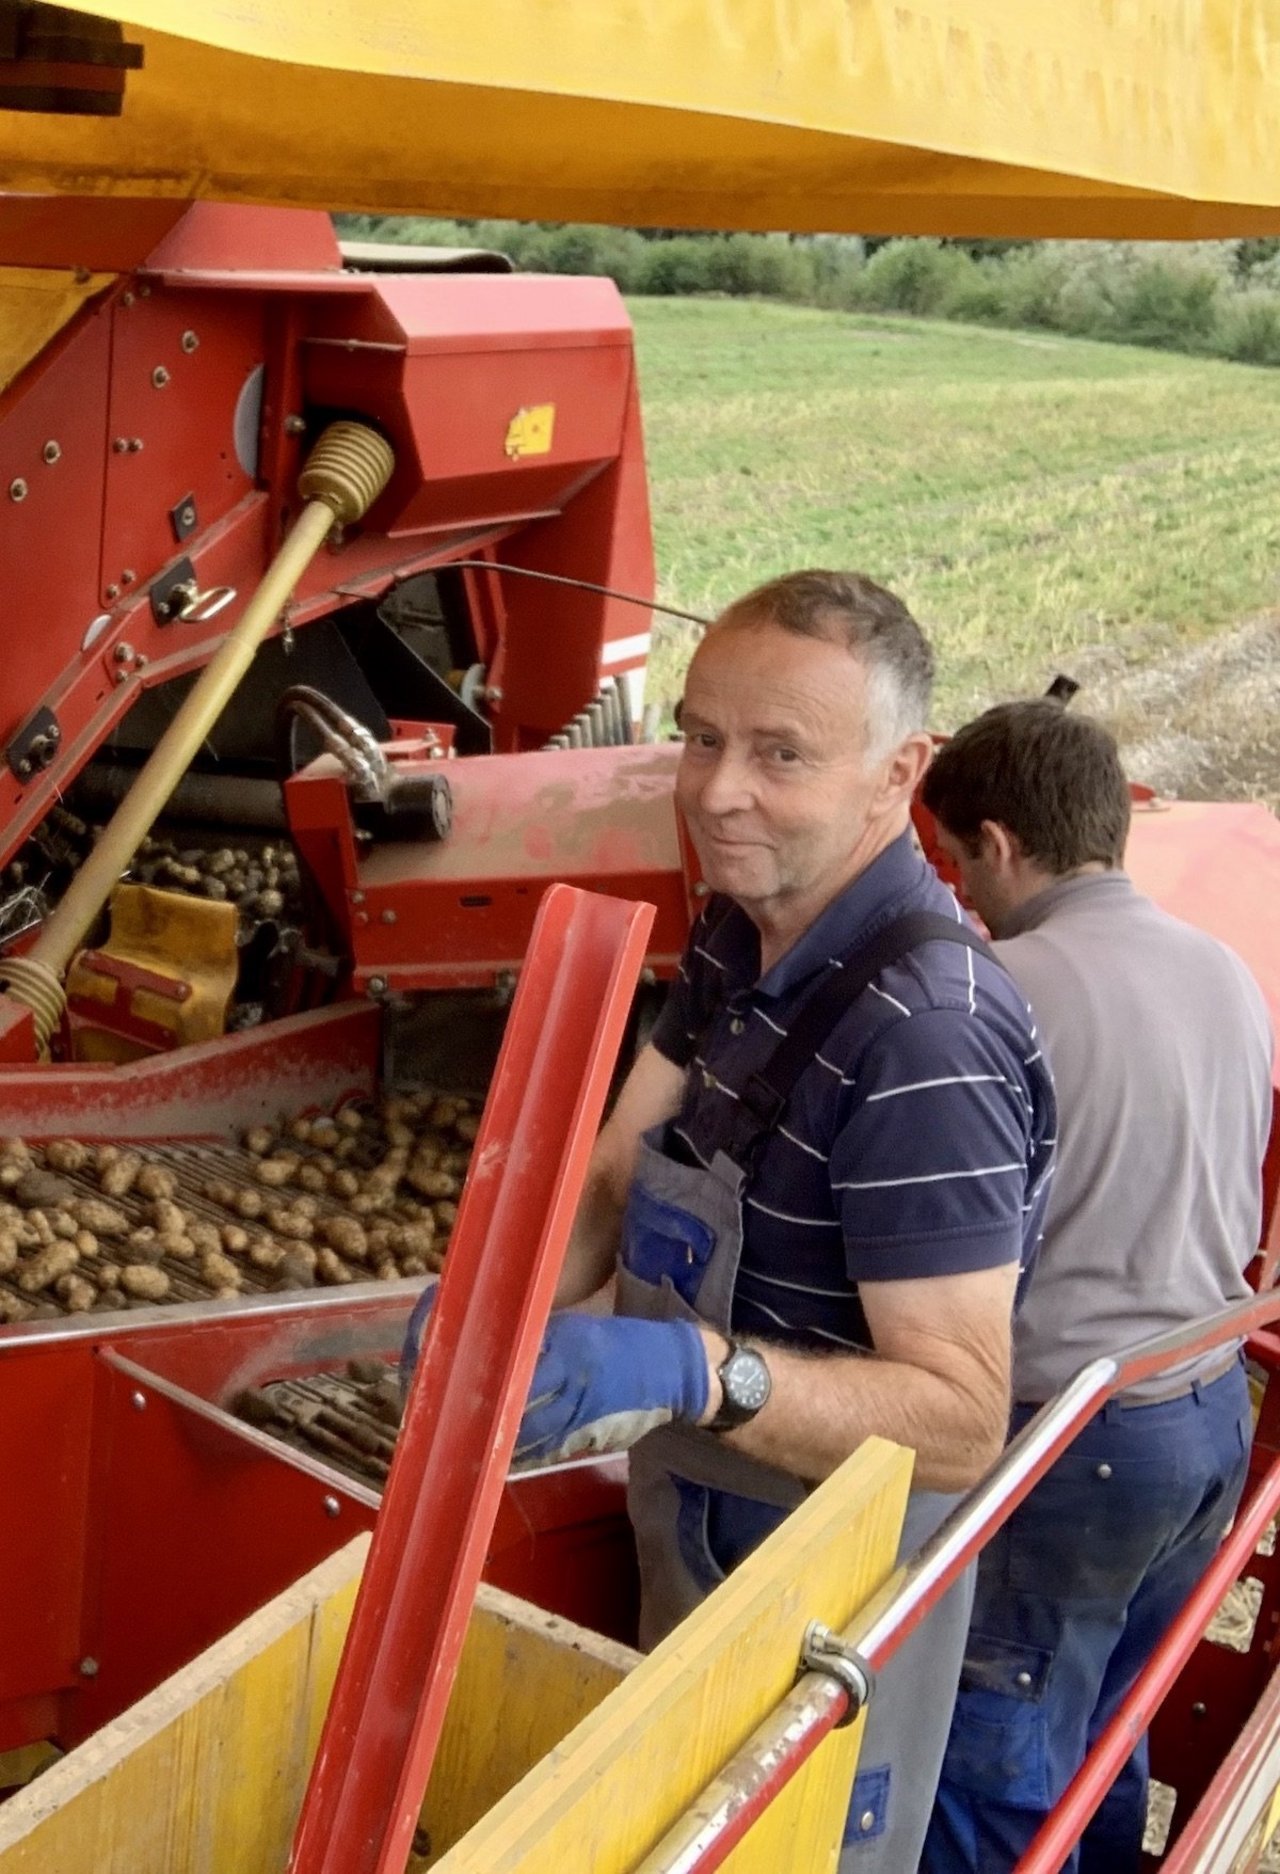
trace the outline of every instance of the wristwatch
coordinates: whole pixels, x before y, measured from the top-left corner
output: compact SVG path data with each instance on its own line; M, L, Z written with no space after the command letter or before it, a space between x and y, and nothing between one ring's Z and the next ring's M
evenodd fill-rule
M751 1420L766 1403L771 1394L772 1384L768 1368L761 1353L739 1341L729 1338L729 1354L717 1370L722 1389L722 1402L707 1428L715 1433L733 1429Z

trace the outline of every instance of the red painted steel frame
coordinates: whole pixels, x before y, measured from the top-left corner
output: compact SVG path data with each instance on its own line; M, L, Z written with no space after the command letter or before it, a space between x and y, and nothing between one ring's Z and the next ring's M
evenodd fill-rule
M404 1864L436 1747L487 1543L644 950L652 909L556 885L546 893L512 1010L439 1297L411 1394L289 1865L292 1874L383 1874Z

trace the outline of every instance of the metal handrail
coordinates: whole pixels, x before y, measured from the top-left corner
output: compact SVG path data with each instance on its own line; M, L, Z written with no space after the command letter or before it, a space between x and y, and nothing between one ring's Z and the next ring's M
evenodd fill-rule
M840 1637L876 1672L882 1669L1088 1421L1113 1397L1143 1382L1189 1365L1215 1349L1240 1341L1280 1319L1280 1288L1272 1288L1196 1324L1150 1337L1086 1365L1053 1400L1044 1405L1008 1445L989 1475L954 1508L930 1539L900 1565ZM677 1824L636 1870L636 1874L709 1874L721 1865L761 1813L848 1711L849 1693L843 1683L821 1672L807 1672L699 1798L695 1813Z

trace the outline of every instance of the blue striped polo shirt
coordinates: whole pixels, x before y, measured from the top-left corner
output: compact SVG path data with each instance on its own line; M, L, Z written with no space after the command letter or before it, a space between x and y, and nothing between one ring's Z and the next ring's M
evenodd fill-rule
M1056 1116L1053 1087L1028 1004L1006 971L968 947L934 940L883 970L846 1013L797 1082L782 1121L761 1148L743 1200L744 1244L732 1315L734 1329L818 1349L872 1349L857 1284L967 1272L1018 1261L1025 1280L1039 1243L1052 1168ZM758 932L742 909L724 899L712 899L698 920L651 1040L670 1060L692 1062L680 1111L667 1128L665 1149L686 1162L707 1165L722 1141L725 1106L766 1062L809 995L847 953L908 912L924 909L962 918L956 899L904 833L831 903L789 951L761 976Z

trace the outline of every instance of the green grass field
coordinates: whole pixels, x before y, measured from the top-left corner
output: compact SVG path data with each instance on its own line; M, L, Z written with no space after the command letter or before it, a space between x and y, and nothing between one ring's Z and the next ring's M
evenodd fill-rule
M1053 337L729 300L633 301L662 596L695 611L712 611L759 580L804 564L861 568L904 595L931 634L939 654L938 725L947 727L996 697L1040 689L1056 669L1143 667L1276 603L1280 569L1280 372ZM651 666L650 695L674 697L697 631L663 624Z

